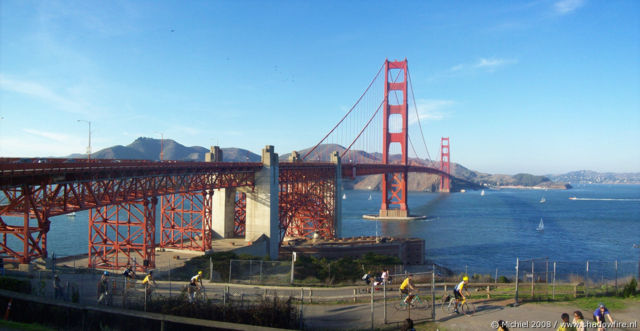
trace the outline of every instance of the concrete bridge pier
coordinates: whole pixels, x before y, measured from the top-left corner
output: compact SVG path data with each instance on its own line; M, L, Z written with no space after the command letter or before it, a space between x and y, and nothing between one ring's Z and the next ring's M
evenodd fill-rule
M236 193L236 188L224 188L226 189L213 190L212 205L212 223L213 239L233 238L234 234L235 199Z
M211 203L212 213L211 226L213 239L233 238L234 232L235 197L236 192L236 188L222 188L224 189L213 190L209 192L213 194ZM217 146L211 146L210 151L211 152L205 153L205 162L223 162L223 151Z
M263 168L255 174L255 185L254 190L246 193L246 216L245 241L255 241L264 235L267 239L267 251L272 261L278 258L280 240L279 217L279 167L278 154L274 152L274 146L268 145L262 151L262 158Z

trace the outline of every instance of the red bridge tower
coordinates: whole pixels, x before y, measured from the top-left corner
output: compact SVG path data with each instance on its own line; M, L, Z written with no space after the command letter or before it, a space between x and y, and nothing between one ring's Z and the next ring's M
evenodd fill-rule
M408 154L407 150L408 132L408 115L407 72L408 64L406 59L402 61L391 62L385 59L385 77L383 111L383 164L389 164L389 148L392 143L396 143L400 144L401 150L401 157L400 164L404 165L408 165ZM390 173L382 175L382 202L379 217L405 217L409 216L409 212L407 204L407 171L399 173ZM401 116L402 128L400 132L390 132L389 127L389 120L393 115L397 115ZM389 94L393 91L399 91L402 95L401 99L396 102L400 104L391 104ZM390 81L390 75L393 75L393 69L401 71L396 74L396 81L402 74L402 81L398 82L394 81Z
M440 170L445 173L450 175L450 154L449 141L449 137L441 137L441 155ZM441 183L440 188L441 192L450 192L450 176L441 176Z

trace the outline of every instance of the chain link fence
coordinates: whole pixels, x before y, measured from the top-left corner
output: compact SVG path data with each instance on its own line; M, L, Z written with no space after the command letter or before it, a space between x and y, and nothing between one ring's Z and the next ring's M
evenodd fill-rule
M639 268L637 261L593 261L575 262L553 261L543 257L543 259L517 260L517 275L516 300L532 300L565 299L586 296L618 294L626 284L637 275Z
M242 284L265 285L287 285L291 283L292 279L292 267L290 261L275 261L253 260L230 260L229 273L229 283Z

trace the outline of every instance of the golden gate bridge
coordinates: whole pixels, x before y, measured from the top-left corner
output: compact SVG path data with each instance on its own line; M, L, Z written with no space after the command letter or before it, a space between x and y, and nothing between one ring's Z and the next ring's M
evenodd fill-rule
M283 239L317 236L328 239L341 237L342 179L368 175L382 175L381 189L383 193L379 215L383 219L409 217L407 182L409 173L426 173L440 176L440 192L449 192L451 183L448 136L441 138L439 162L430 159L414 96L407 60L399 61L386 61L354 105L332 129L313 147L305 151L291 153L288 161L280 161L272 145L262 150L262 162L224 162L220 149L214 146L206 156L206 162L38 158L32 159L0 158L0 253L6 261L27 264L34 259L47 257L47 237L52 217L84 210L89 210L89 268L120 269L135 258L143 262L140 268L155 268L155 247L186 249L204 252L212 248L212 239L242 236L249 242L265 235L268 239L268 255L276 260ZM409 134L411 100L419 130L419 136ZM418 158L413 141L423 141L426 158ZM160 241L156 240L157 209L160 214ZM409 147L415 157L409 158Z

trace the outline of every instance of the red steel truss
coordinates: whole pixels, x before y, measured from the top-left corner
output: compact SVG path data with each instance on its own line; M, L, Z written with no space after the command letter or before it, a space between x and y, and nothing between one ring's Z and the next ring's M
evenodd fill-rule
M441 181L440 190L443 192L450 192L450 151L449 138L441 137L441 154L440 171L446 175L441 176Z
M111 225L112 218L100 219L101 215L109 214L106 206L118 206L126 215L135 213L129 204L139 204L159 196L242 186L254 186L254 173L263 166L259 163L153 162L145 161L36 159L32 162L24 162L20 159L5 159L0 159L0 231L2 238L0 245L0 254L9 257L4 261L26 263L37 257L47 257L46 235L50 226L49 217L82 210L95 209L94 224L100 224L93 227L94 235L89 238L94 246L105 245L105 235L117 248L111 249L90 249L90 253L102 255L92 257L96 264L118 266L122 263L120 254L128 254L127 260L136 255L145 256L145 252L132 253L140 247L119 237L114 237L118 232L107 230L107 224ZM11 249L9 243L13 238L23 242L22 249ZM155 224L155 208L153 214L144 214L147 220ZM151 235L155 228L145 227L143 237ZM117 219L124 217L118 214Z
M389 165L389 151L391 143L396 143L400 144L401 150L401 164L405 166L408 165L408 153L407 149L408 133L408 107L407 72L408 64L406 59L403 61L397 61L391 62L385 59L385 76L383 112L383 153L382 164ZM409 213L407 205L407 174L406 167L404 171L396 173L385 173L382 177L382 201L380 211L380 216L408 216ZM389 120L392 115L397 115L401 116L402 128L400 132L390 132L389 124ZM390 70L400 70L403 77L402 82L390 81ZM400 91L402 94L402 101L398 100L400 104L391 104L389 94L395 91ZM396 77L400 77L399 73Z
M129 202L99 207L94 210L89 210L89 268L118 269L122 268L128 264L136 265L137 269L142 270L155 267L155 222L157 198L153 197L139 202Z
M211 210L212 206L212 192L203 191L201 192L185 193L168 195L161 197L161 247L192 250L199 251L206 251L211 249L212 231L212 214Z
M317 164L299 164L291 165L281 167L279 177L280 186L279 201L280 229L280 241L286 237L310 237L315 233L324 238L335 238L335 212L336 166L332 164L321 165Z
M242 192L236 192L235 200L234 221L234 237L245 237L246 221L246 193Z

